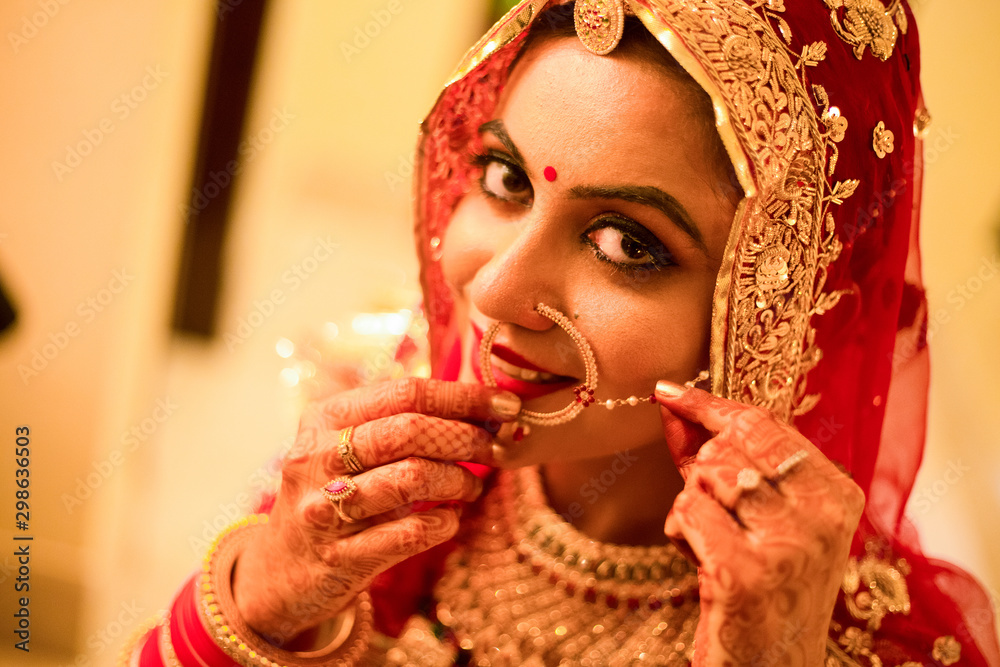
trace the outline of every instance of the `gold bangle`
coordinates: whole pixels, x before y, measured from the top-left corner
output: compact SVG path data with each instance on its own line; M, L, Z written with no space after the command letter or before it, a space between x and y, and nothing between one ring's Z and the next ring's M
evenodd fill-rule
M161 660L165 663L166 667L184 667L177 657L172 641L170 625L170 612L167 612L164 618L159 625L160 629L158 649Z
M238 614L231 587L231 575L234 564L255 531L261 529L269 518L264 514L245 517L223 530L216 538L205 557L196 589L199 614L203 623L216 644L231 658L243 667L315 667L335 665L339 667L349 667L355 664L367 650L373 628L372 600L366 591L360 594L354 607L341 614L339 628L333 640L326 646L315 651L288 651L272 645L252 630Z
M118 658L116 663L117 667L127 667L131 664L133 655L136 651L141 650L140 642L149 632L169 619L169 611L165 610L161 610L156 615L145 620L129 635L118 654Z

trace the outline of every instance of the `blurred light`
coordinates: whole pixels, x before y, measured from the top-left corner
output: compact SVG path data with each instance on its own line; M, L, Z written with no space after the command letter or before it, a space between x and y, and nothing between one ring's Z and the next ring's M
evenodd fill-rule
M289 358L295 353L295 346L293 342L286 338L280 338L276 343L275 348L278 355L283 358Z
M316 367L311 361L301 361L296 364L295 369L300 377L304 379L308 379L314 377L316 373Z
M429 332L429 323L425 317L417 317L412 323L413 335L418 338L422 338Z
M289 387L295 387L299 382L299 373L296 369L290 368L286 368L281 371L280 376L282 383Z
M323 326L323 335L327 340L331 340L335 338L339 335L339 328L336 323L330 322L326 322Z
M398 312L377 314L365 313L358 314L352 321L352 330L361 335L391 335L396 336L404 334L409 328L412 315L411 311L405 309Z
M389 333L393 335L402 335L408 330L411 318L411 312L408 310L402 310L397 313L392 313L384 315L386 322L386 327Z
M380 322L377 315L363 313L355 316L352 322L352 328L354 332L363 335L375 335L380 333Z
M835 117L839 117L841 112L840 111L839 107L835 106L831 106L833 107L830 107L829 112L830 116Z

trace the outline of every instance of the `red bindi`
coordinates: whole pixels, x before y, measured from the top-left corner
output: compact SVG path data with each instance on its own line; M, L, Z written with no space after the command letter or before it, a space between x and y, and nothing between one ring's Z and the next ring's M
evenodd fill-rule
M546 166L543 172L544 176L547 181L551 182L555 181L557 177L557 173L554 167L550 166Z

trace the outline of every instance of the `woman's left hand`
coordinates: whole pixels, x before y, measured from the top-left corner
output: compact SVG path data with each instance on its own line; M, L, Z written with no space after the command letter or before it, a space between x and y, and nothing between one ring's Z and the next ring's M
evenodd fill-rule
M766 410L716 397L704 391L660 382L656 392L672 457L685 480L685 487L677 497L665 523L667 537L698 560L701 613L696 633L694 665L706 666L768 664L819 666L824 663L826 638L852 540L865 504L863 491L800 433L774 419Z

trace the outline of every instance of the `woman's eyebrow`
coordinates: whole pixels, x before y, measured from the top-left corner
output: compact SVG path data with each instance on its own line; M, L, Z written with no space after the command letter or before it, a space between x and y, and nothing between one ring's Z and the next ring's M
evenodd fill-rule
M569 190L570 198L579 199L615 199L652 207L662 212L678 227L684 232L703 250L707 252L707 248L699 229L694 223L689 214L676 198L660 189L652 186L575 186Z
M530 174L526 166L526 162L518 149L509 135L501 119L494 119L481 125L478 130L480 134L488 132L494 135L497 139L511 155L518 164L530 178Z

